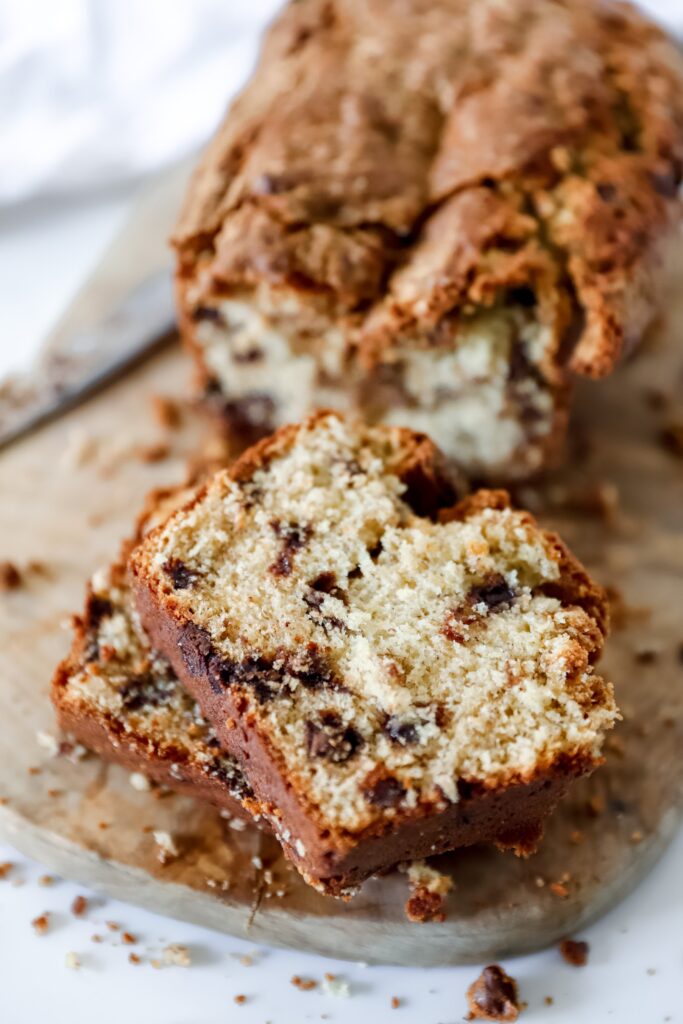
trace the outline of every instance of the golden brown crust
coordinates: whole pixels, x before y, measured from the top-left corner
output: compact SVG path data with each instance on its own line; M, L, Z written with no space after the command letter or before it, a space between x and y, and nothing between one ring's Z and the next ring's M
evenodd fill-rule
M638 338L652 313L658 243L680 212L677 194L683 165L683 61L662 32L625 4L588 0L520 0L504 6L453 0L370 0L301 0L288 6L267 35L257 73L232 108L195 174L175 236L182 308L258 281L323 292L336 316L352 313L364 321L360 336L367 360L412 322L428 325L438 316L489 301L500 292L528 285L570 345L568 301L582 314L573 350L562 353L575 372L603 376Z

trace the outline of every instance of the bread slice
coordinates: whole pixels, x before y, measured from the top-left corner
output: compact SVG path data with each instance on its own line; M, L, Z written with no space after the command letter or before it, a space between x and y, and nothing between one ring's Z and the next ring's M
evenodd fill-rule
M607 0L518 0L503 4L426 0L301 0L287 5L267 36L256 73L226 117L193 178L175 235L178 303L183 336L193 353L207 402L237 432L260 435L326 405L361 414L365 419L424 430L469 473L494 482L530 475L557 456L565 431L573 375L604 376L635 346L656 310L661 243L681 214L678 192L683 164L683 59L675 44L634 8Z
M74 617L74 638L70 652L57 668L50 693L63 731L102 756L165 786L211 802L236 817L253 820L247 809L252 792L236 760L221 749L215 734L164 658L152 651L137 618L126 576L126 560L133 543L124 544L120 558L108 569L97 573L89 585L83 615ZM146 520L160 506L170 512L169 500L177 501L177 494L155 495L142 521Z
M284 428L245 453L230 470L217 473L187 505L154 530L133 552L129 564L140 617L156 648L167 657L230 753L238 758L261 806L289 856L311 883L337 895L388 866L484 839L528 847L539 834L540 824L571 779L598 765L603 737L617 716L612 690L592 669L603 645L607 615L605 596L557 537L540 529L528 513L511 509L505 493L481 492L454 505L440 454L426 438L405 430L357 425L335 413L319 413L298 426Z

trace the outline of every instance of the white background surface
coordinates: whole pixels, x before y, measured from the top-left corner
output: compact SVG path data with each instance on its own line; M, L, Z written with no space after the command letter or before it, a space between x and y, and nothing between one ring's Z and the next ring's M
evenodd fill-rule
M230 1021L288 1024L326 1019L340 1024L391 1021L424 1024L455 1024L466 1013L465 990L479 970L471 967L434 970L371 968L341 964L295 953L262 949L253 966L243 966L237 957L254 951L248 942L230 939L109 901L93 903L85 918L75 919L68 911L75 894L85 891L64 881L46 889L37 884L43 870L0 845L0 858L17 864L0 886L0 1024L122 1024L207 1024ZM564 964L556 950L507 962L529 1006L521 1020L543 1024L597 1024L614 1020L627 1024L683 1021L683 833L655 870L631 898L581 936L591 943L589 966L580 970ZM42 198L0 211L0 373L27 362L125 215L134 187L118 184L116 189L53 201ZM352 996L347 1000L295 989L289 982L293 973L320 980L326 970L348 979ZM149 963L169 941L188 944L193 962L189 968L169 967L156 971ZM118 934L105 929L104 920L119 922L140 940L136 946L121 946ZM683 0L652 1L649 6L683 21ZM29 921L47 909L53 914L49 934L37 938ZM83 961L80 971L69 971L64 964L66 952L75 951ZM127 963L129 951L136 950L144 961L139 967ZM403 1000L398 1010L389 1008L393 994ZM238 1007L232 998L242 992L249 999ZM93 932L105 936L102 945L89 941ZM0 48L0 84L7 51ZM555 999L551 1008L543 1004L547 994ZM0 132L3 102L8 98L0 93Z

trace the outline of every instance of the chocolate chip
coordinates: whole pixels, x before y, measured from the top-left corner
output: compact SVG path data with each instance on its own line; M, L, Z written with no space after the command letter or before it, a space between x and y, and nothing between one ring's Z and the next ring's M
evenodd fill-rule
M507 975L498 965L490 965L485 967L478 979L470 987L467 993L472 1019L485 1019L495 1021L514 1021L518 1018L519 1008L517 986L514 980Z
M244 351L232 352L232 359L234 363L243 364L253 363L260 361L264 358L264 354L263 350L257 347L253 347Z
M282 549L275 560L269 567L269 571L275 576L288 576L292 571L294 553L306 546L313 532L311 525L283 524L278 520L272 520L270 526L283 543Z
M301 682L306 689L315 690L331 687L337 688L336 681L331 667L324 657L312 645L303 658L299 655L287 662L287 672Z
M321 758L336 764L344 763L350 759L363 744L362 735L351 725L344 726L336 715L332 717L328 715L326 719L321 716L321 720L319 724L309 720L306 724L306 749L310 758Z
M404 746L418 742L418 733L417 728L414 724L407 722L402 722L394 716L390 716L384 724L384 730L391 740Z
M609 182L600 182L596 184L596 190L601 199L606 202L610 202L617 196L617 189L615 185Z
M270 394L266 393L252 392L238 399L227 400L222 406L222 412L233 430L249 439L264 435L274 430L275 402Z
M666 198L673 199L677 197L680 181L674 168L669 168L664 170L653 172L650 175L653 186L658 193Z
M509 605L514 599L515 593L509 586L502 575L497 574L481 584L472 588L468 597L473 605L484 603L491 611Z
M172 688L169 683L149 674L145 674L133 678L118 690L123 708L127 711L136 711L146 708L152 708L162 706L170 701L172 696Z
M87 602L86 615L88 626L93 629L97 629L103 620L112 615L114 611L112 603L109 599L94 595L90 595Z
M195 322L206 321L218 323L223 323L223 318L219 310L213 307L199 306L191 312L191 317Z
M406 793L405 789L398 779L388 776L372 784L364 790L366 799L371 803L379 807L388 808L394 807L400 803Z
M183 562L179 559L175 558L170 558L163 564L163 569L171 578L174 589L179 590L187 589L195 583L198 577L195 571L191 569Z
M244 776L234 763L222 757L217 757L208 765L207 772L212 778L216 778L229 788L231 794L241 799L251 796L252 792L246 781Z

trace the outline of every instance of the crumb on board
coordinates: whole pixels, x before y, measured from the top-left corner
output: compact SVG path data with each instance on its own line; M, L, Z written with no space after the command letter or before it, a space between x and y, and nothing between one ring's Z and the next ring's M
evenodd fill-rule
M468 1020L512 1022L517 1020L521 1007L516 980L511 977L497 964L487 965L467 991L469 1010Z
M147 776L140 772L132 772L129 777L129 781L132 787L138 791L145 792L143 791L148 791L152 788L151 783Z
M137 941L136 937L129 932L125 931L121 934L121 938L122 944L128 945L135 944Z
M573 966L578 967L585 966L588 960L589 949L589 945L586 941L580 940L565 939L560 942L559 949L560 953L565 962Z
M91 935L90 941L94 943L101 943L103 942L103 938L101 935L97 934L92 934L94 935Z
M55 884L55 880L54 876L48 874L44 874L38 877L38 885L42 887L50 887Z
M137 965L141 963L141 958L137 953L131 952L128 957L129 963Z
M158 859L162 865L179 856L179 852L174 840L169 832L161 830L153 830L153 837L158 847Z
M121 927L117 922L111 921L106 921L105 923L108 930L114 932L119 931Z
M7 878L15 865L11 862L2 862L0 865L0 880Z
M238 994L234 996L234 1001L237 1005L241 1005L245 1004L247 1000L247 996L243 994Z
M36 934L41 936L47 933L49 928L50 918L49 912L44 912L31 921L31 924Z
M22 576L16 565L8 560L0 560L0 592L8 592L19 588L22 584Z
M158 425L169 430L177 429L181 422L182 417L181 410L181 405L179 401L168 396L160 394L153 394L151 397L151 403L153 416Z
M396 996L392 996L390 1000L390 1005L392 1009L396 1009L400 1008L401 1004L401 999Z
M544 1004L547 1006L552 1006L554 1003L554 997L550 995L548 995L544 997Z
M65 966L69 969L76 970L81 967L81 962L78 955L72 951L68 951L65 956Z
M165 460L170 455L170 445L166 442L160 441L145 445L141 445L134 449L134 453L141 462L151 464Z
M432 921L441 922L445 921L445 907L446 897L453 887L453 882L450 877L429 866L423 861L415 861L408 866L406 870L411 891L404 908L406 916L411 922L422 923Z
M170 944L164 948L162 952L164 963L168 965L183 967L185 968L191 966L191 957L187 946L180 944Z
M38 745L48 753L52 757L57 756L60 752L60 741L51 733L44 730L38 730L35 735Z

